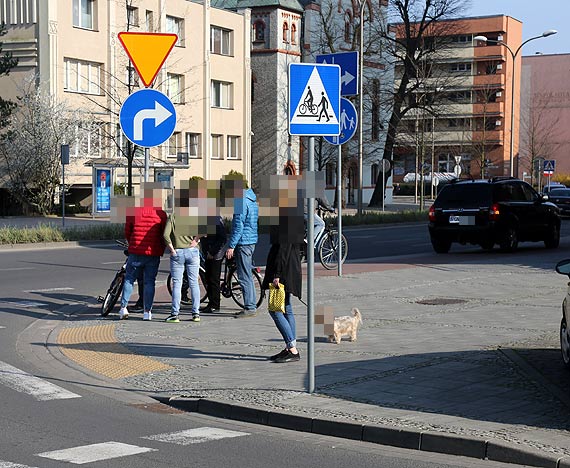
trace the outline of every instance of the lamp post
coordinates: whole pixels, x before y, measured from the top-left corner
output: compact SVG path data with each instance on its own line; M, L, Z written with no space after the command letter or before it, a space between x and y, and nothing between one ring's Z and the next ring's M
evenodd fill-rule
M511 92L511 104L510 139L510 154L509 158L510 170L510 176L514 177L514 156L513 152L514 148L514 103L515 81L515 60L517 55L525 44L533 40L538 39L556 34L556 30L551 29L545 31L539 36L532 37L522 42L518 48L514 52L506 43L501 40L488 39L487 37L482 35L474 37L474 40L486 42L491 42L505 46L512 56L512 63L513 67L512 69Z
M363 209L363 132L362 128L363 116L363 54L364 52L363 47L364 33L363 35L364 19L364 7L366 6L367 0L359 0L360 19L359 36L359 80L358 84L359 100L359 108L358 115L359 123L358 127L359 135L359 147L358 151L359 159L359 178L357 214L361 216Z

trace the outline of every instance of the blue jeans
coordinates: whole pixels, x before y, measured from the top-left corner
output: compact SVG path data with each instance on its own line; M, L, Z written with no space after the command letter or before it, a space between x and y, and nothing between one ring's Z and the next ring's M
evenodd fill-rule
M286 292L285 295L285 313L277 312L269 312L285 342L288 349L296 347L296 325L292 307L290 301L290 293Z
M170 255L170 268L172 279L172 302L171 315L178 315L180 311L181 295L182 282L184 270L186 269L189 282L189 287L192 304L192 314L199 314L200 294L198 280L200 261L199 249L197 247L189 248L176 249L177 256Z
M237 277L243 292L244 308L246 310L256 310L256 295L252 272L253 256L255 248L255 244L248 245L237 245L234 252L237 268Z
M127 307L133 288L134 282L142 271L144 287L143 295L144 307L144 311L151 311L152 309L155 293L155 282L160 263L160 256L149 256L145 255L129 254L126 267L126 272L121 301L121 308Z

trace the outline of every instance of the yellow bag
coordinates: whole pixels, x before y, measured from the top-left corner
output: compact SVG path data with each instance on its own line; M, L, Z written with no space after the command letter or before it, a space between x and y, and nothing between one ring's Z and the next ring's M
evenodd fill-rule
M284 285L280 283L278 289L271 282L269 285L269 289L268 312L278 312L285 313L285 290Z

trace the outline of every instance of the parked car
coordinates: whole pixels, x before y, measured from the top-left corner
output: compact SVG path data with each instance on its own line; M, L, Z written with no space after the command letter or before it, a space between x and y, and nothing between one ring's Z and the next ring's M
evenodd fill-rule
M429 210L429 230L432 246L437 253L447 253L453 243L480 245L484 249L490 250L498 243L502 252L512 252L516 250L520 241L544 241L546 248L555 248L559 246L561 221L558 207L549 201L547 196L541 196L527 183L515 178L507 177L497 177L486 180L462 180L451 182L444 187Z
M549 195L552 190L555 190L563 188L567 188L564 184L557 182L552 182L548 185L545 185L542 189L542 194Z
M556 205L559 209L561 215L566 216L570 216L570 188L555 188L549 191L548 197L550 201Z

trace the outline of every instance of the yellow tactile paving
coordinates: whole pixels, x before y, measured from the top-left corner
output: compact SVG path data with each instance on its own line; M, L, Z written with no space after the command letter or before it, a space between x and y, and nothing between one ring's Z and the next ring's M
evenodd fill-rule
M115 336L115 324L106 324L104 325L75 327L63 329L58 335L57 342L61 350L67 357L80 365L109 378L117 379L141 374L169 369L172 367L156 360L135 354L127 348L118 343Z

